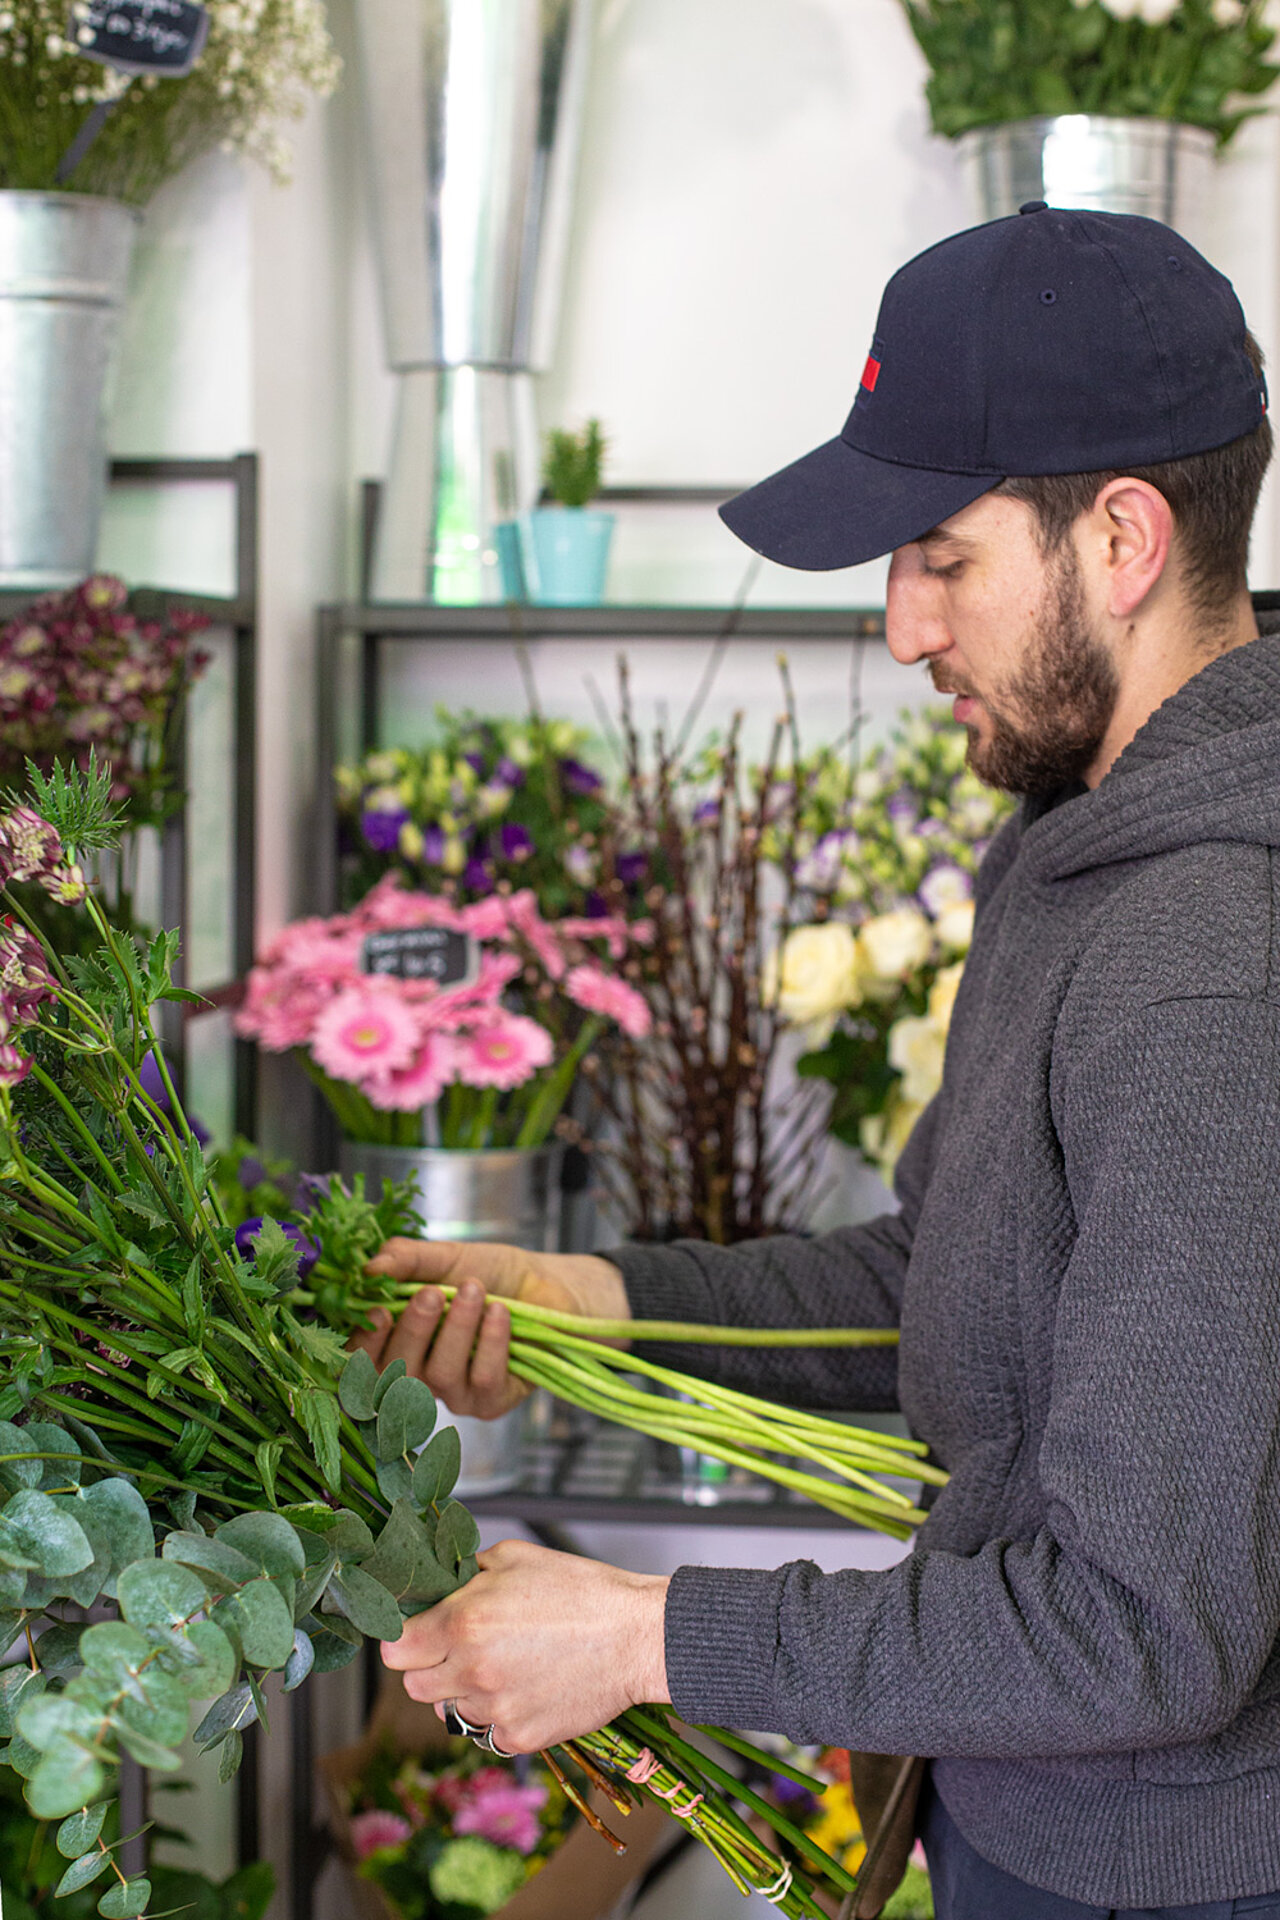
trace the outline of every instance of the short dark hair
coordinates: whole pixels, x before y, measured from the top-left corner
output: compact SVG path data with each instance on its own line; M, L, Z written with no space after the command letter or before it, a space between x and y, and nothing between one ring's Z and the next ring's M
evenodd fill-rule
M1060 548L1077 519L1092 507L1102 487L1116 478L1133 477L1152 485L1165 497L1173 514L1179 550L1189 594L1198 611L1211 618L1222 610L1222 602L1245 586L1250 533L1262 481L1272 455L1273 435L1266 416L1255 429L1221 447L1168 462L1088 473L1006 478L993 492L1022 501L1036 513L1040 545L1047 554ZM1260 378L1264 358L1252 334L1246 334L1245 348Z

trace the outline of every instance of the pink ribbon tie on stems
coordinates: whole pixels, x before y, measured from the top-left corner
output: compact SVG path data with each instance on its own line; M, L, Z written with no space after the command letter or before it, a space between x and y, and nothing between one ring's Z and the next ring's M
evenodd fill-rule
M637 1785L649 1785L651 1792L669 1802L674 1816L678 1818L688 1818L703 1801L702 1794L693 1795L682 1805L676 1805L679 1793L689 1791L684 1782L677 1779L671 1788L663 1788L652 1782L662 1763L656 1759L649 1748L645 1747L625 1773L627 1778Z

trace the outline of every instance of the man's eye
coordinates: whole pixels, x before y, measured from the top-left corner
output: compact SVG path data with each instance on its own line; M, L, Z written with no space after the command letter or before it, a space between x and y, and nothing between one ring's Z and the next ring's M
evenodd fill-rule
M958 579L963 569L964 561L958 560L947 565L939 567L931 566L927 562L923 562L923 570L928 577L946 579Z

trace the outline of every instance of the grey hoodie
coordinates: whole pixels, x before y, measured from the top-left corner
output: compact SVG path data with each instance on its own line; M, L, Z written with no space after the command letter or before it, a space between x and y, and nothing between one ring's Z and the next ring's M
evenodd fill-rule
M951 1476L908 1558L890 1571L825 1574L803 1560L771 1572L685 1567L674 1575L666 1608L666 1652L672 1699L682 1716L881 1752L935 1755L934 1781L957 1826L984 1858L1039 1887L1091 1905L1144 1908L1223 1900L1280 1889L1280 1299L1280 639L1267 636L1208 665L1154 714L1095 791L1024 807L999 835L981 869L975 939L953 1017L942 1090L917 1126L899 1167L900 1213L809 1241L783 1236L726 1251L691 1242L618 1251L634 1315L759 1325L901 1324L896 1399ZM706 1376L823 1408L893 1404L894 1357L662 1347L662 1357Z

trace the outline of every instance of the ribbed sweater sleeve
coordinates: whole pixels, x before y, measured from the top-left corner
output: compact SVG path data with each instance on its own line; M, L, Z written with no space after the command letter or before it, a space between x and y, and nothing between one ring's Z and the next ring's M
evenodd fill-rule
M690 1239L664 1246L626 1245L605 1255L622 1270L633 1318L751 1327L888 1327L897 1325L912 1236L927 1175L937 1102L921 1116L900 1161L895 1183L901 1212L811 1238L782 1234L726 1249ZM637 1352L660 1363L721 1384L812 1408L876 1410L897 1406L895 1349L770 1350L637 1342Z
M665 1618L668 1673L675 1708L686 1720L746 1726L875 1751L976 1757L1095 1756L1206 1740L1233 1723L1252 1694L1280 1635L1280 1177L1280 1010L1262 999L1203 997L1152 1004L1104 1032L1054 1085L1052 1107L1070 1200L1047 1200L1063 1217L1029 1222L1035 1238L1059 1232L1072 1250L1051 1322L1053 1373L1037 1470L1043 1520L1029 1537L992 1539L971 1557L928 1548L928 1527L913 1554L889 1571L824 1574L805 1561L767 1573L682 1567L672 1579ZM981 1448L937 1502L981 1500Z

